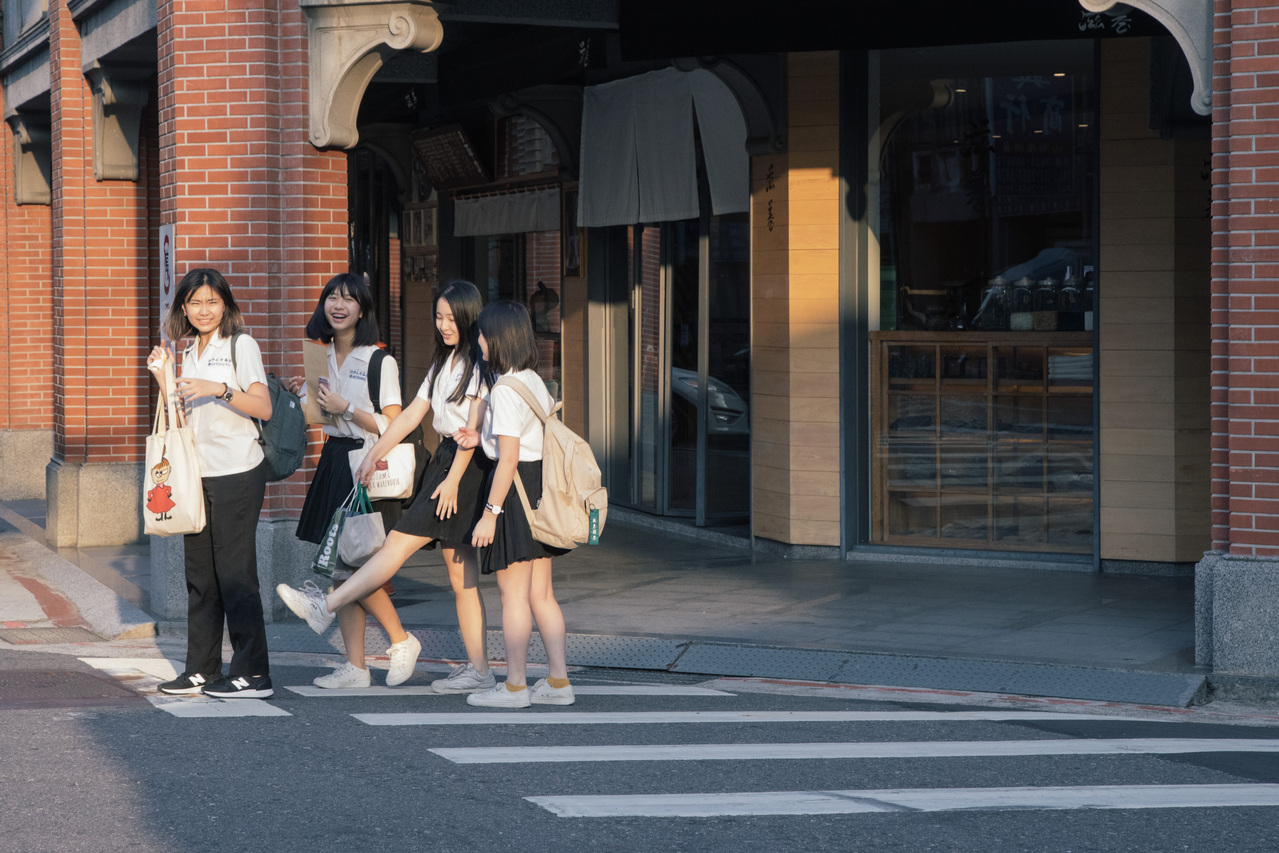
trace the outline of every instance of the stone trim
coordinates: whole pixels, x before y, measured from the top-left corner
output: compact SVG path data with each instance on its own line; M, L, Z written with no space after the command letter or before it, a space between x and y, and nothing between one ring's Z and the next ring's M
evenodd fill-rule
M21 114L16 114L6 118L13 135L14 198L15 204L51 205L52 148L50 123L47 116L38 117Z
M358 143L357 113L367 85L389 57L401 50L432 51L439 47L443 38L443 29L434 6L423 0L298 0L307 18L309 49L309 96L310 142L317 148L352 148Z
M1191 70L1194 87L1191 99L1191 107L1197 114L1206 116L1211 113L1213 27L1213 0L1122 0L1124 4L1139 9L1163 24L1175 38L1185 54ZM1117 5L1121 0L1078 0L1082 7L1092 12L1103 12Z
M137 181L139 172L138 159L140 122L142 111L148 101L151 87L151 69L111 68L95 61L86 73L93 93L93 154L94 176L97 181L114 180Z

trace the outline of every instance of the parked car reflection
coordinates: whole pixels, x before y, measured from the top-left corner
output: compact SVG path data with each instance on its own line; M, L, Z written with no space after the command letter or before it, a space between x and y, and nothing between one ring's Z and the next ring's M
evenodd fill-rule
M708 396L708 435L749 435L748 407L745 400L725 382L714 377L709 377L707 390ZM698 390L698 377L695 371L679 368L672 368L672 406L674 410L676 431L695 436Z

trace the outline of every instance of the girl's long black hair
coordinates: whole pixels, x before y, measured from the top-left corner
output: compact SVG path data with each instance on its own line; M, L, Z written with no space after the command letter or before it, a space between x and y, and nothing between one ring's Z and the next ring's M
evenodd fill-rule
M306 337L328 344L334 340L334 331L328 319L325 309L325 304L329 296L336 290L358 302L361 315L355 327L353 346L377 345L379 338L378 323L371 288L363 276L347 272L336 275L327 282L321 292L315 310L306 327Z
M446 301L451 308L458 335L456 350L462 357L462 379L448 398L448 402L459 403L464 400L472 371L482 362L482 354L478 341L478 319L484 307L482 296L474 284L466 280L458 279L445 284L439 291L434 304L438 306L440 300ZM455 349L446 345L437 325L434 325L434 339L435 347L430 368L431 380L427 396L433 394L434 385L444 371Z

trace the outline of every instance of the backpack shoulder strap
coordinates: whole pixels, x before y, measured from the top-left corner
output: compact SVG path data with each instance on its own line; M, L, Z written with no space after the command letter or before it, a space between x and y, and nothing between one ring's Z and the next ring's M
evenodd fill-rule
M531 390L522 382L516 380L512 377L502 376L493 387L502 386L510 387L517 392L544 425L548 419L550 414L544 413L542 404L536 399ZM552 410L553 413L559 407L557 403Z
M236 356L236 347L239 337L243 335L244 331L236 331L231 337L231 358L233 370L238 375L238 368Z
M367 375L367 382L370 399L375 413L381 414L382 410L380 404L380 387L382 371L382 363L387 356L386 351L378 347L370 357Z

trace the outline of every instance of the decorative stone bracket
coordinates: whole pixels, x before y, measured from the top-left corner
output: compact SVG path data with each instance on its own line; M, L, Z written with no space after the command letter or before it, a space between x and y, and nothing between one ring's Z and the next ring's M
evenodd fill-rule
M50 124L47 115L41 119L20 113L7 118L13 134L14 188L16 204L51 205L52 148Z
M1212 53L1213 43L1213 0L1123 0L1124 4L1145 12L1165 26L1174 37L1186 56L1191 70L1194 87L1191 99L1191 107L1198 115L1209 115L1211 110ZM1118 4L1120 0L1079 0L1082 7L1092 12L1104 12Z
M432 3L418 0L299 0L300 7L307 17L309 42L309 90L310 142L318 148L333 147L352 149L358 141L357 118L360 102L370 81L389 56L401 50L432 51L440 46L444 30Z
M114 180L137 181L139 172L138 148L141 113L149 98L151 86L151 69L109 67L95 61L86 73L93 92L93 152L94 176L97 181Z

